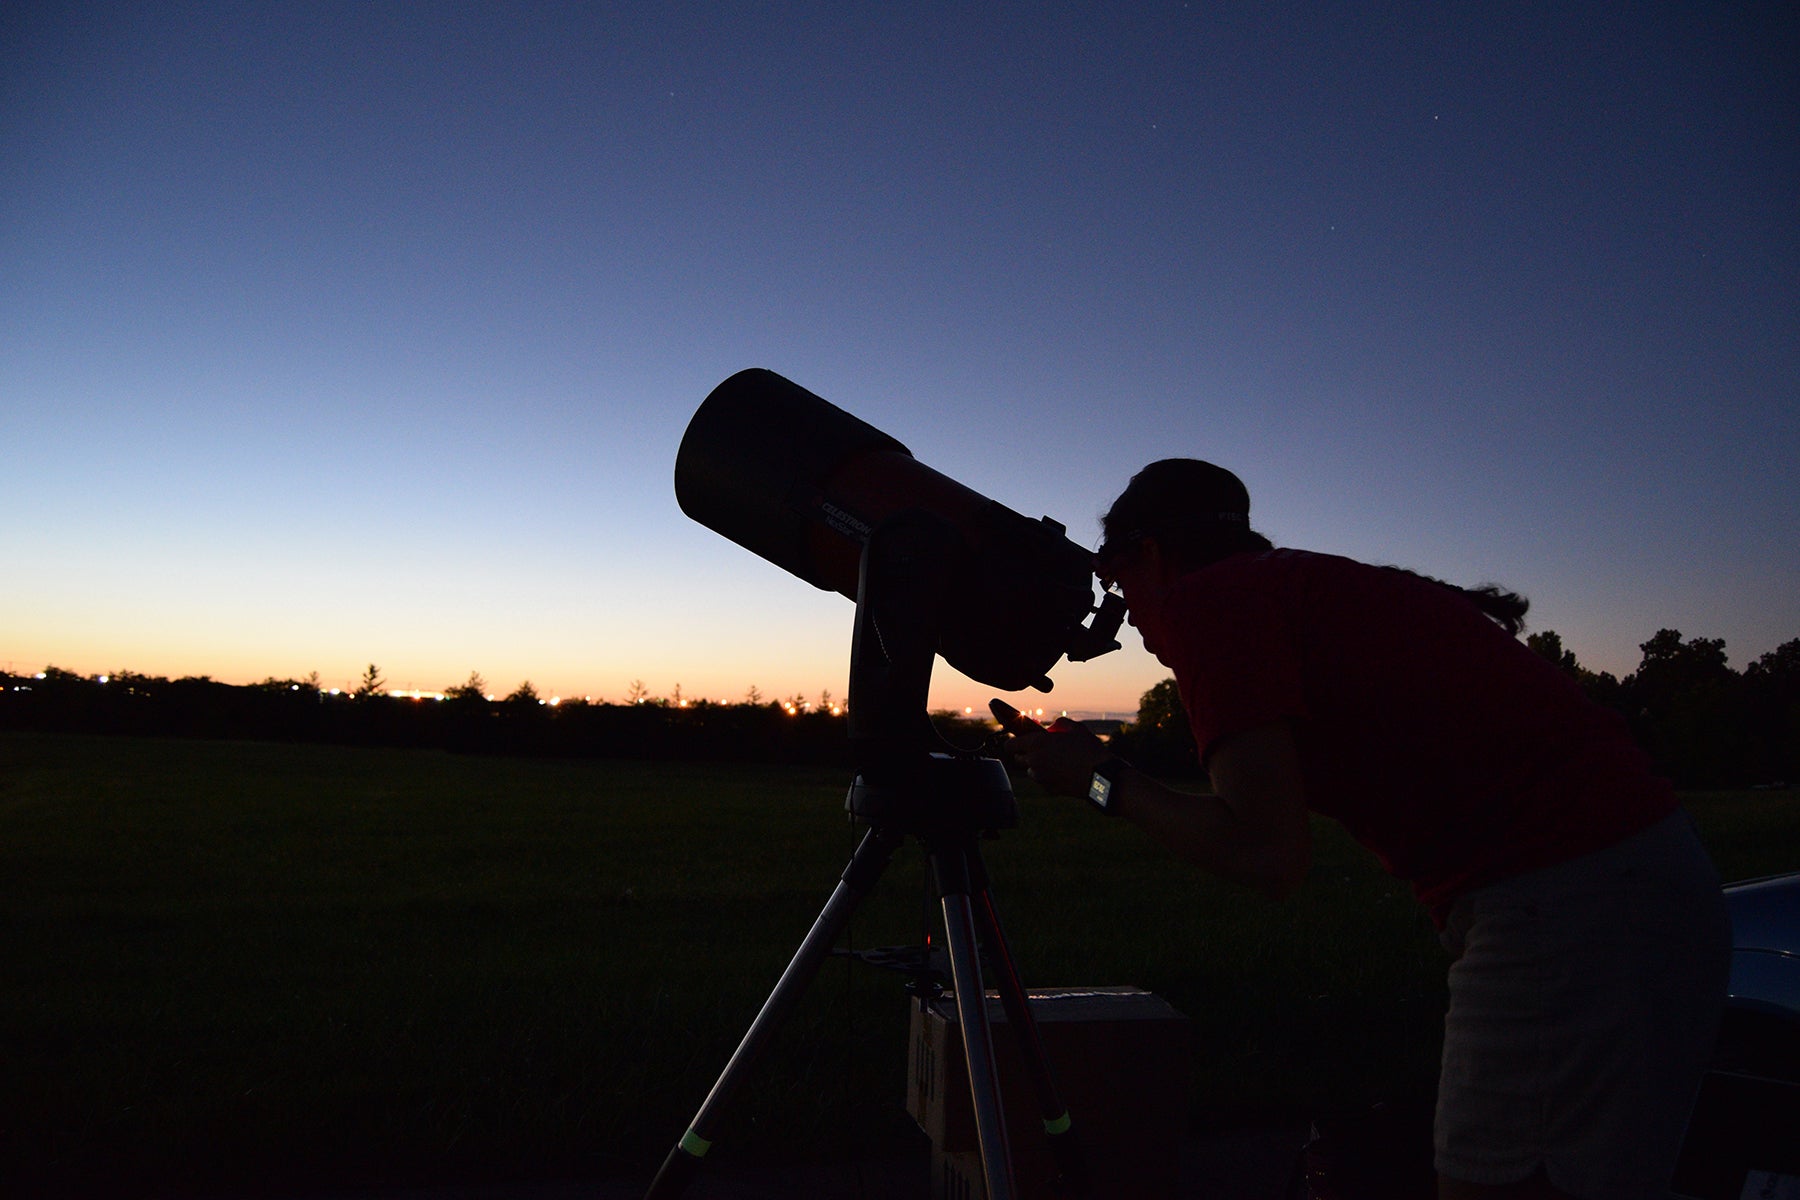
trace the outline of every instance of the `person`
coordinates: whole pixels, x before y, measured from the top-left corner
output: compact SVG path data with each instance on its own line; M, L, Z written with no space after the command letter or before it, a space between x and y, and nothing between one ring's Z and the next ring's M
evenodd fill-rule
M1120 759L1081 726L1006 720L1014 759L1049 791L1091 799L1202 868L1281 898L1301 886L1310 862L1310 813L1334 818L1413 888L1452 958L1434 1136L1439 1197L1622 1200L1665 1196L1723 1006L1730 932L1717 877L1670 785L1655 775L1619 716L1588 700L1574 681L1517 639L1527 602L1494 586L1466 590L1404 570L1274 545L1249 527L1249 493L1232 472L1194 459L1155 461L1136 475L1103 518L1096 573L1121 591L1146 648L1173 672L1212 794L1179 792Z

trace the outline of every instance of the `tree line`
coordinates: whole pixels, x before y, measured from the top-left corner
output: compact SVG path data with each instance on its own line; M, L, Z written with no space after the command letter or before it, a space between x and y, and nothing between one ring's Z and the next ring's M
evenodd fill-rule
M479 674L437 693L392 692L373 663L353 689L321 687L316 673L305 679L269 678L251 685L231 685L201 675L174 679L128 672L89 677L52 666L28 676L0 672L0 730L310 742L351 745L434 748L462 753L765 762L851 765L845 717L830 695L766 700L754 686L735 704L684 698L678 684L672 697L652 696L640 680L631 682L624 704L542 696L529 680L502 697L491 692ZM987 730L945 713L933 718L958 745L975 744Z
M812 702L800 696L766 700L754 686L736 703L669 697L652 696L641 681L631 681L623 704L542 697L528 680L502 698L491 693L478 673L438 694L393 693L372 663L353 690L323 689L316 676L231 686L203 676L171 679L130 673L92 677L50 667L33 675L0 674L0 729L430 747L459 752L851 765L844 716L828 692ZM1791 782L1800 776L1800 639L1789 641L1738 671L1728 666L1723 639L1690 638L1664 628L1642 645L1639 668L1622 679L1583 667L1552 630L1531 635L1526 642L1599 703L1619 713L1659 770L1684 788L1732 788ZM1151 770L1172 775L1198 774L1196 750L1172 678L1143 693L1136 721L1116 733L1121 754ZM941 712L932 718L950 742L963 747L992 746L988 723Z
M1734 788L1791 783L1800 777L1800 639L1790 640L1738 671L1728 665L1723 639L1687 638L1674 629L1662 629L1640 646L1642 657L1637 669L1622 679L1583 667L1554 630L1529 635L1529 647L1563 671L1593 700L1619 713L1660 772L1684 788ZM1196 753L1173 679L1166 679L1143 694L1136 722L1123 735L1123 753L1150 769L1171 773L1198 772Z

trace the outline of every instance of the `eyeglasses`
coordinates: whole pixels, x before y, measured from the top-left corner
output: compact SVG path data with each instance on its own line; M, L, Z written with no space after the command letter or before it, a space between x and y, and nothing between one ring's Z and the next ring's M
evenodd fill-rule
M1114 559L1134 549L1150 535L1149 531L1139 528L1135 528L1115 537L1109 537L1095 552L1094 556L1097 563Z
M1116 537L1109 537L1105 543L1095 551L1093 558L1095 572L1107 590L1115 590L1118 585L1107 568L1138 548L1151 535L1143 529L1133 529Z

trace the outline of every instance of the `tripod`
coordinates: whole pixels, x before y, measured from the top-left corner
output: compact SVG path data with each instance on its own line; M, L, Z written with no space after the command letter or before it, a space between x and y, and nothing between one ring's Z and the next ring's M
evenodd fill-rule
M1016 1190L997 1077L978 946L985 946L995 970L997 989L1010 1027L1015 1030L1060 1173L1077 1195L1086 1184L1070 1118L1056 1091L1020 978L1001 927L977 841L982 831L1016 824L1016 810L1003 767L994 759L933 756L922 773L940 785L930 804L914 805L914 797L892 796L859 776L852 788L847 807L872 822L821 912L681 1139L668 1155L646 1198L652 1200L680 1195L713 1142L726 1108L769 1042L796 1005L860 901L869 893L906 837L915 834L923 842L940 904L989 1200L1012 1200ZM941 813L953 809L969 812L976 820L956 828L898 820L899 811Z
M1085 1193L1086 1180L1071 1121L1053 1081L1022 984L1003 933L977 842L982 832L1016 826L1017 807L1004 767L995 759L931 749L938 739L925 713L925 696L937 644L936 621L951 572L942 523L910 517L886 522L872 533L863 553L851 674L851 737L860 767L845 806L869 827L821 912L682 1137L664 1160L645 1200L665 1200L684 1191L711 1146L729 1104L820 967L860 901L870 892L902 842L910 836L922 840L940 902L988 1200L1013 1200L1016 1190L988 1019L979 947L985 945L997 973L996 985L1009 1025L1015 1031L1060 1175L1073 1195Z

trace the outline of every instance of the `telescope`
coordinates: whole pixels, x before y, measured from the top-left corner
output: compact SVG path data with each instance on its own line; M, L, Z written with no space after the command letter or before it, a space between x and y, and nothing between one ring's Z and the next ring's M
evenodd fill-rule
M1095 606L1092 554L1067 538L1064 526L1046 516L1035 522L920 463L902 443L771 370L747 369L715 387L692 419L678 451L675 472L676 499L687 516L821 589L837 592L861 604L872 602L863 559L884 528L912 526L909 542L931 542L909 566L938 576L943 588L920 598L933 611L908 614L935 632L933 650L964 675L1000 690L1051 689L1048 672L1063 655L1078 663L1115 649L1124 602L1108 591Z
M925 711L931 670L939 655L966 675L1001 690L1050 689L1047 673L1063 655L1080 662L1116 648L1124 600L1108 590L1095 605L1092 557L1048 517L1035 522L918 462L903 444L778 374L756 368L733 375L712 391L691 420L678 452L674 478L678 502L686 515L819 588L840 592L858 605L851 651L849 735L858 771L845 807L869 827L820 915L647 1193L649 1200L671 1200L684 1190L709 1150L730 1101L900 843L910 836L924 842L943 912L945 939L989 1200L1013 1200L1015 1186L984 996L982 949L995 964L1000 1000L1021 1050L1044 1128L1068 1194L1082 1193L1086 1170L1004 936L977 840L1016 823L1017 806L1004 767L995 759L953 749L938 736Z

